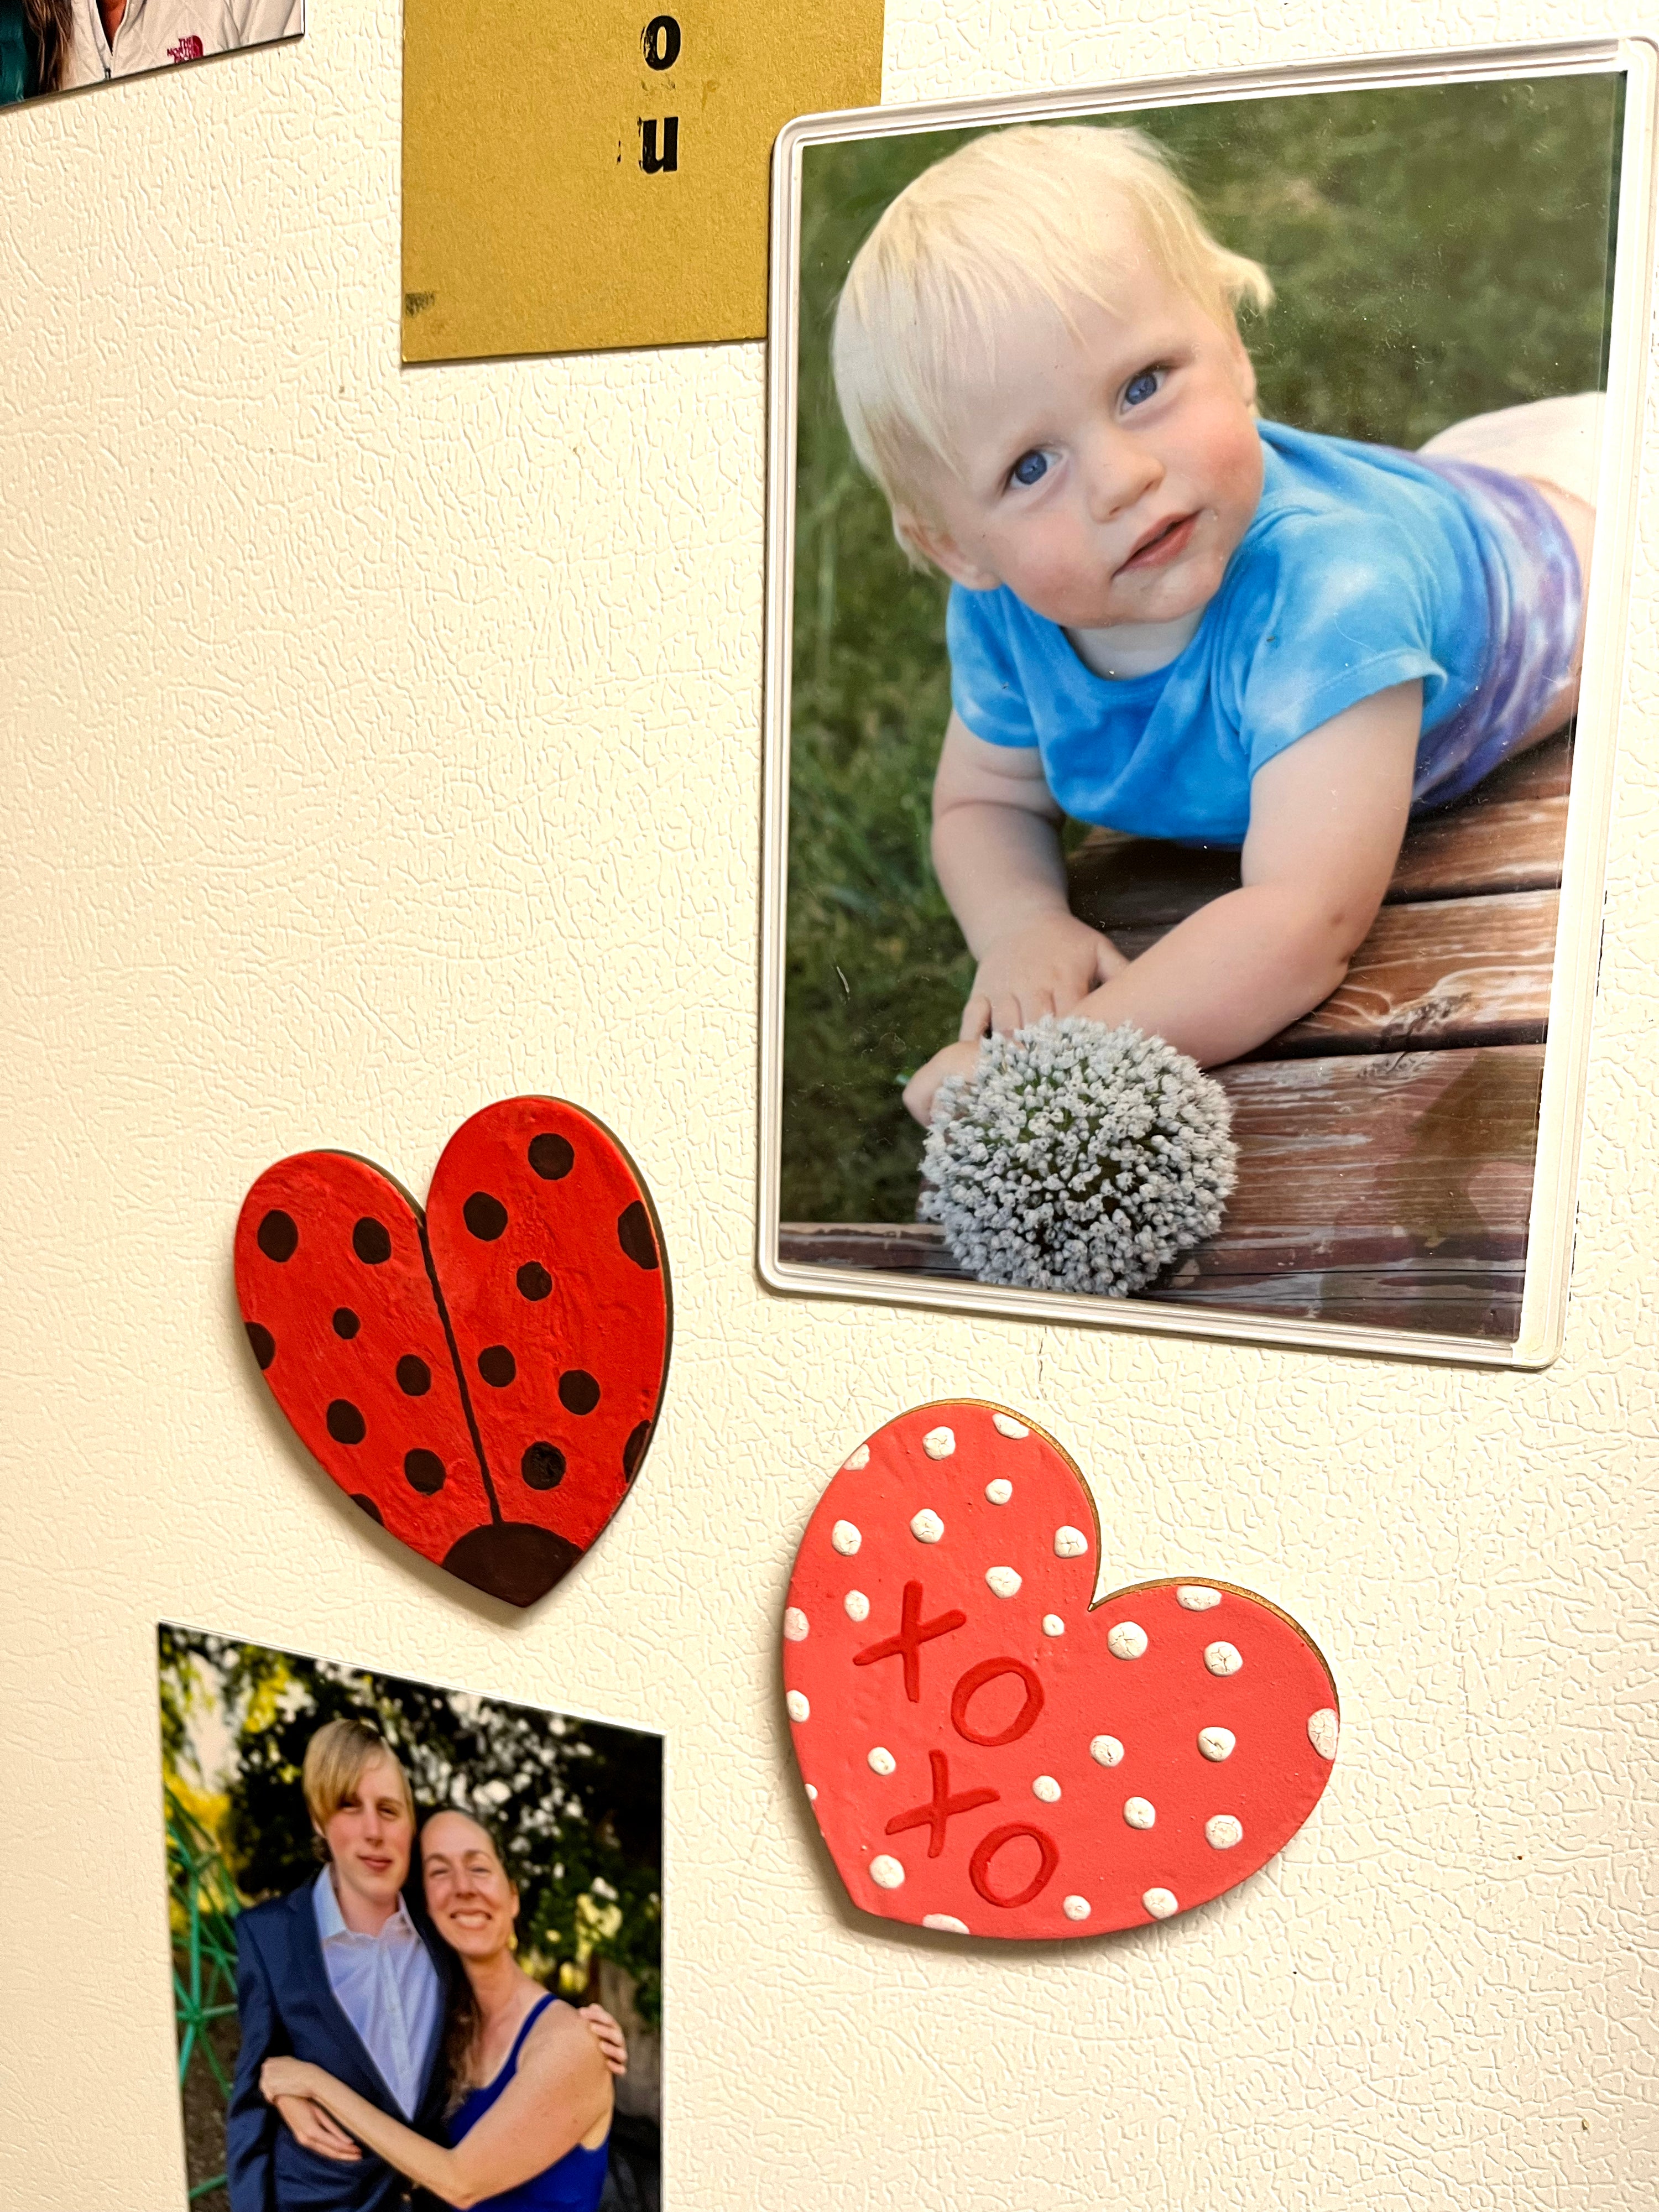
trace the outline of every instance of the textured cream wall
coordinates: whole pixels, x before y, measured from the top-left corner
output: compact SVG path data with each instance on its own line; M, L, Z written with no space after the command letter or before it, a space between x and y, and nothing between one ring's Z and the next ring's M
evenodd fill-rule
M1654 1458L1653 1322L1659 1205L1650 1081L1659 788L1653 635L1659 501L1640 553L1568 1350L1542 1375L1467 1372L793 1301L763 1295L750 1266L764 376L759 347L398 371L398 65L394 16L317 3L306 41L0 119L0 726L3 726L4 1644L0 2201L15 2212L112 2212L182 2203L158 1828L152 1637L158 1615L667 1728L671 1742L670 2176L672 2212L1084 2212L1114 2205L1164 2212L1632 2212L1653 2186L1640 2130L1654 2045L1644 1963L1644 1692L1654 1661L1639 1479ZM840 1905L791 1776L774 1640L792 1549L818 1485L854 1440L907 1403L960 1391L1001 1395L1069 1439L1098 1486L1109 1570L1236 1577L1291 1609L1332 1658L1348 1725L1333 1785L1310 1824L1267 1874L1189 1921L1020 1955L890 1936ZM228 1254L240 1191L276 1155L322 1142L362 1150L422 1188L447 1130L482 1102L527 1087L567 1092L623 1132L653 1182L674 1261L678 1329L666 1413L640 1486L591 1560L529 1619L512 1618L394 1551L313 1471L267 1406L238 1339ZM1205 0L894 0L887 95L899 100L1349 52L1659 27L1656 7Z

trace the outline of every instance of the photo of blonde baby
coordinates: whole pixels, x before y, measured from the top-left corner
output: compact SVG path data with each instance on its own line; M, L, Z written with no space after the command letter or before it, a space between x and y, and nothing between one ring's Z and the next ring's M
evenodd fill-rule
M1271 303L1267 271L1216 243L1157 144L1133 130L1030 125L969 143L899 196L854 262L836 321L836 380L856 452L890 500L896 535L953 581L948 622L954 702L933 789L933 851L942 884L978 964L959 1035L910 1079L905 1103L925 1126L945 1077L975 1066L980 1037L1054 1015L1134 1024L1208 1066L1238 1058L1331 994L1376 915L1412 811L1462 796L1507 758L1565 726L1575 712L1600 396L1546 400L1455 425L1413 457L1261 422L1236 307ZM1057 826L1065 815L1153 837L1241 846L1243 885L1191 915L1133 963L1068 910Z
M780 1250L786 1263L927 1273L1039 1290L1201 1301L1476 1336L1516 1334L1530 1176L1515 1129L1536 1108L1602 447L1620 82L1607 74L1559 82L1467 86L1024 124L805 156ZM871 852L912 839L898 896L848 861L860 827ZM1512 262L1533 200L1549 206L1548 279ZM887 630L908 628L910 668L859 690ZM1291 1188L1279 1155L1299 1130L1332 1158ZM1344 261L1365 264L1358 329L1343 317ZM1276 296L1289 301L1299 356L1271 347ZM1281 247L1300 226L1312 270L1243 246ZM1199 173L1243 220L1222 226L1194 185ZM1455 1131L1415 1165L1424 1128Z

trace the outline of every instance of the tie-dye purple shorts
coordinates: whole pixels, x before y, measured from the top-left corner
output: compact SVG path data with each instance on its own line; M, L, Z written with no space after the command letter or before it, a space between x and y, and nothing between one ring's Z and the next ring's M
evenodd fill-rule
M1486 520L1492 535L1486 563L1490 647L1482 680L1462 706L1420 739L1413 789L1413 814L1428 811L1462 798L1512 754L1571 676L1581 625L1583 581L1576 551L1563 523L1540 492L1529 481L1473 463L1418 453L1409 457L1455 485Z

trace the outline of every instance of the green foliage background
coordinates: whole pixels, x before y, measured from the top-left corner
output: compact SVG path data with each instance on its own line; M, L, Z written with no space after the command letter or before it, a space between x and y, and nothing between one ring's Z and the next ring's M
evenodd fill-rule
M547 1980L563 1965L585 1970L589 1957L611 1956L636 1980L636 2008L650 2026L660 2023L662 1749L656 1737L164 1626L160 1632L164 1770L167 1784L212 1824L241 1905L282 1894L315 1877L318 1867L299 1779L307 1740L325 1721L345 1715L368 1719L388 1739L410 1774L419 1817L449 1805L479 1814L497 1835L520 1894L520 1955L527 1970ZM191 1707L216 1700L234 1742L237 1771L226 1795L209 1796L188 1756Z
M1311 429L1414 447L1449 423L1486 410L1601 383L1621 80L1596 76L1274 99L1119 115L1170 149L1218 238L1267 266L1279 292L1274 308L1247 326L1265 416ZM955 1031L973 969L928 859L929 788L949 707L942 581L911 571L892 539L885 505L854 461L835 402L826 353L833 306L857 246L898 190L972 132L886 138L809 149L805 160L782 1190L785 1220L901 1221L913 1218L922 1136L899 1104L900 1081Z

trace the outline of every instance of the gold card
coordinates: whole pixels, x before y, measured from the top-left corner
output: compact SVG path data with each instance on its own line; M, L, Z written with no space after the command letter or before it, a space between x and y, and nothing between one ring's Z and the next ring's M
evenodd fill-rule
M765 335L770 148L781 127L794 115L878 103L882 82L883 0L848 0L805 11L773 0L670 0L672 12L654 12L651 0L405 0L404 23L402 352L406 362L756 338Z

